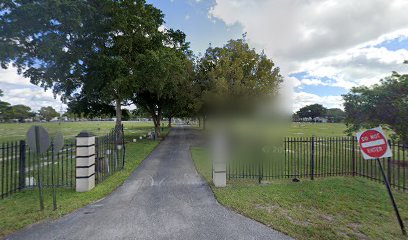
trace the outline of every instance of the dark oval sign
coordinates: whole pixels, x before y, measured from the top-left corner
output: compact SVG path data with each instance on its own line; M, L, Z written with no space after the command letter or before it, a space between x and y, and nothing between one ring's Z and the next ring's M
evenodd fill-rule
M28 130L26 140L29 147L30 147L30 151L40 154L44 153L47 151L51 144L50 138L48 133L46 129L40 126L33 126Z
M56 153L60 151L64 146L64 141L63 134L60 132L58 132L54 138L53 141L54 149L54 153Z

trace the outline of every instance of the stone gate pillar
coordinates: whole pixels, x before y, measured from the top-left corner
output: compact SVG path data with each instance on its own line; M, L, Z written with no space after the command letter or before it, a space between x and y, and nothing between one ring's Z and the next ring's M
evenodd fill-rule
M95 187L95 136L90 133L86 132L82 132L76 136L76 192L84 192L89 191Z
M226 185L227 155L227 150L226 137L224 133L220 131L221 132L216 132L213 141L213 173L212 171L213 182L216 187L225 187Z

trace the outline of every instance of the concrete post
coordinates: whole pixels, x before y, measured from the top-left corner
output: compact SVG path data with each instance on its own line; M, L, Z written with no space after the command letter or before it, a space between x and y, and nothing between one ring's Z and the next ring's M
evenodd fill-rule
M226 185L226 174L227 158L226 145L227 147L225 135L224 133L220 131L215 134L213 142L213 175L212 173L213 178L213 182L216 187L225 187Z
M224 163L214 163L213 172L213 182L216 187L225 187L226 185L226 164Z
M84 192L89 191L95 187L95 136L87 132L82 132L76 136L76 192Z

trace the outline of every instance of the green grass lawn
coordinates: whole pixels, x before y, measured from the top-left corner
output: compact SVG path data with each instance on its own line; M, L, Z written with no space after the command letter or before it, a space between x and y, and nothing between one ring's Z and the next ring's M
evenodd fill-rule
M359 177L334 177L319 179L314 181L304 180L298 183L294 183L289 180L275 180L267 184L258 185L255 181L243 180L229 180L227 188L215 188L211 183L211 165L208 151L202 148L193 148L192 153L196 168L210 184L218 201L223 205L297 239L406 239L402 235L386 190L385 186ZM408 194L393 189L404 222L408 225Z
M86 122L66 122L28 123L0 123L0 142L20 140L24 140L26 136L27 131L31 126L36 125L42 126L48 130L51 136L58 132L62 132L65 139L72 139L82 131L89 131L98 136L106 134L115 126L115 122L111 121L88 121ZM139 122L127 121L123 123L125 132L129 135L141 135L148 131L153 130L153 122Z
M52 201L52 193L50 189L45 189L45 210L40 212L39 207L38 190L25 190L15 194L0 201L0 238L31 224L44 220L55 219L98 200L106 196L123 183L134 170L151 152L159 143L159 141L143 140L139 140L135 143L131 142L126 145L127 152L126 155L125 169L114 174L98 185L91 191L83 193L78 193L73 190L57 188L57 199L58 209L53 212ZM136 137L135 133L130 133L128 137ZM166 128L163 135L166 135L170 130ZM124 134L127 134L126 129Z
M90 131L97 135L103 135L109 132L110 129L114 127L115 122L111 121L89 121L87 122L66 122L58 123L60 122L37 123L0 123L0 142L19 140L25 139L25 134L30 127L34 125L39 125L45 127L50 133L52 135L59 131L61 131L66 139L72 139L82 130ZM342 123L291 123L291 124L285 136L291 137L332 136L330 137L339 136L345 136L346 125ZM128 122L123 122L125 130L129 133L138 134L142 134L143 131L153 130L153 122L134 122L130 121ZM165 121L164 125L168 125Z
M332 136L330 137L339 136L343 136L347 135L343 132L346 130L346 125L342 123L291 123L290 127L288 130L287 137L301 137L322 136L320 137L327 136Z

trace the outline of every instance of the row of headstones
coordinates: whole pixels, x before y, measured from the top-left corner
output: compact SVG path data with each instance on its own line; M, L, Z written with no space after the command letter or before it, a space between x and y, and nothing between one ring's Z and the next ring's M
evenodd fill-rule
M139 140L146 139L156 140L156 136L155 131L151 131L147 133L147 134L140 136L139 135ZM135 139L134 137L133 142L137 142L138 139L136 137Z

